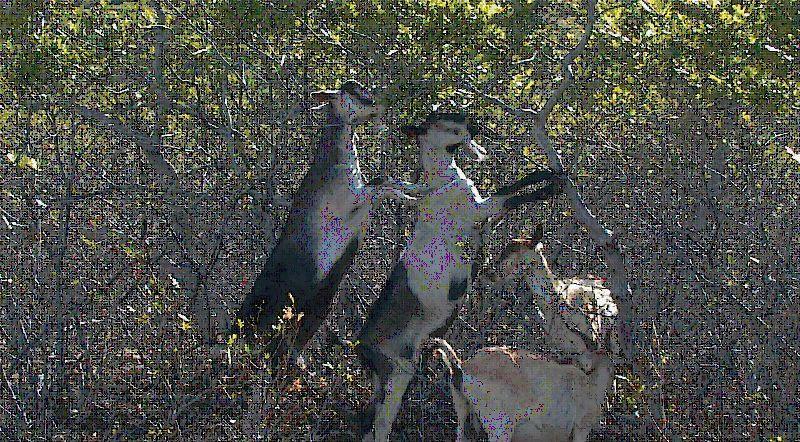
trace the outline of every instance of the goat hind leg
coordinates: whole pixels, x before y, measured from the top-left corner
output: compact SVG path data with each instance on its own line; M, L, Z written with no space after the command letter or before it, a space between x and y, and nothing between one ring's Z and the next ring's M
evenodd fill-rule
M370 441L383 442L387 441L391 431L392 425L397 415L402 402L402 398L414 374L395 366L389 375L385 380L385 384L381 385L382 393L377 395L374 411L373 432L373 438L369 434L364 437L363 441Z
M572 438L571 442L585 442L588 438L590 431L589 429L582 429L574 428L572 434Z
M470 409L467 400L455 387L451 386L452 396L454 407L456 411L458 422L456 442L464 442L471 439L467 436L471 429L466 426L471 424L469 417Z

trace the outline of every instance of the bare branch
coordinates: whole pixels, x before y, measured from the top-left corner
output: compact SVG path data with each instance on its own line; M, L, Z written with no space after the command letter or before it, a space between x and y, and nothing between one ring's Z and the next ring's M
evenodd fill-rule
M177 173L171 164L166 160L157 146L152 143L152 139L146 134L129 126L119 119L114 117L109 116L99 110L89 108L85 106L76 104L67 106L83 117L96 122L110 130L120 137L132 140L141 148L145 155L147 161L152 168L158 173L171 181L177 180Z
M117 118L111 117L99 110L76 104L74 105L68 105L67 108L71 108L84 118L92 120L109 129L120 137L133 140L140 148L150 144L150 138L144 133L129 126Z
M191 116L195 118L218 135L227 140L245 140L246 136L240 131L232 127L227 127L224 125L215 121L200 108L194 108L187 105L181 104L174 100L168 100L167 104L169 108Z
M463 82L469 90L481 96L488 101L498 106L508 113L519 117L537 119L537 113L535 110L528 108L520 108L512 106L498 97L493 96L475 87L472 82L468 80L464 80Z
M560 84L552 93L539 113L537 122L540 127L544 127L545 124L556 103L561 99L565 90L573 83L574 79L572 71L572 63L584 50L593 31L593 28L596 21L596 0L589 0L587 3L587 21L584 30L584 34L577 45L563 58L561 67L562 73L562 79Z
M562 187L574 212L575 219L588 230L590 236L602 252L604 260L610 271L609 288L617 301L619 308L619 320L617 324L621 350L626 359L632 362L634 372L641 373L642 369L634 357L636 349L633 340L632 294L628 279L624 257L612 232L604 227L587 207L574 183L564 172L563 162L559 153L553 146L546 128L546 123L555 105L562 97L565 91L573 82L572 63L583 51L591 35L596 18L596 0L587 0L587 20L584 34L575 48L568 53L562 61L562 81L550 96L535 118L534 131L537 142L546 154L551 168L557 173L561 174ZM663 417L663 407L655 393L648 397L648 407L657 428L661 432L660 424Z

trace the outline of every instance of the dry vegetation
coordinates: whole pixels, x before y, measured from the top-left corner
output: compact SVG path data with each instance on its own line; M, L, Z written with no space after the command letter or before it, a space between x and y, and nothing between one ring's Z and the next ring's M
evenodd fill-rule
M334 86L344 77L360 78L363 69L322 34L293 34L295 39L273 40L263 28L242 46L216 28L199 32L177 6L162 2L174 31L165 45L139 24L113 37L145 42L121 60L99 62L106 70L81 72L65 90L56 63L37 84L23 83L0 101L0 171L0 440L352 440L350 414L366 404L372 389L350 346L414 220L414 212L389 201L377 212L365 243L341 286L333 314L306 351L304 368L291 364L275 376L264 369L263 355L237 344L226 346L227 321L249 289L286 216L285 204L307 169L320 122L318 114L296 107L313 87ZM591 440L797 440L800 436L798 259L800 255L799 166L788 148L800 146L797 104L781 113L732 99L706 97L685 84L652 82L667 102L635 117L622 111L625 102L597 110L594 99L611 96L613 81L595 80L608 72L591 56L612 50L605 32L591 45L574 87L554 113L551 136L589 207L616 236L628 262L641 377L625 365L618 373L602 426ZM368 66L369 81L398 88L386 119L389 132L361 131L361 164L368 178L383 174L412 179L416 164L415 148L400 140L397 128L451 98L491 130L481 142L492 154L480 165L460 157L465 171L485 194L546 162L526 126L479 99L456 91L457 79L435 75L417 83L414 76L431 61L410 56ZM478 280L446 339L465 356L491 343L543 349L532 301L511 291L497 292ZM543 221L547 250L557 275L607 274L601 258L562 196L532 210L513 213L488 238L485 266L492 266L503 242ZM421 363L394 429L398 440L450 440L455 435L455 417L441 365L431 359ZM161 155L176 170L173 178L159 171L141 144L78 109L99 109L148 137L156 133ZM158 45L164 50L166 87L186 108L162 106L153 87L151 59ZM311 42L312 63L294 53L279 71L263 48L272 43L276 53L300 41ZM182 32L198 32L204 46L188 50ZM666 420L654 423L648 400L662 405ZM549 74L531 73L541 90L550 89ZM360 36L354 53L364 53L374 41ZM328 17L316 10L305 18L321 25ZM439 54L434 70L447 73L451 67ZM130 88L116 96L107 88ZM513 82L509 75L497 73L497 79ZM238 68L247 79L236 84Z

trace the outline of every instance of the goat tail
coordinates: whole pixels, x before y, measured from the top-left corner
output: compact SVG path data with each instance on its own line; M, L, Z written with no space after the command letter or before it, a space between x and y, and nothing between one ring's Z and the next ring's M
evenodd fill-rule
M463 383L463 378L462 363L455 351L446 340L438 338L433 338L432 341L436 348L434 351L441 356L449 372L451 385L457 390L460 390Z

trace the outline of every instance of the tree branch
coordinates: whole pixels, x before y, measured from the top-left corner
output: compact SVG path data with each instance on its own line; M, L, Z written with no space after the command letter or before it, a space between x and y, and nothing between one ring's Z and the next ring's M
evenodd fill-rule
M494 97L478 89L468 81L464 81L468 88L500 107L509 114L533 120L535 137L538 144L546 154L549 165L556 173L562 175L562 187L573 209L575 219L588 230L591 237L603 253L604 259L611 272L610 279L611 284L610 289L620 304L620 315L619 328L622 351L627 360L633 360L633 345L631 319L631 302L632 294L628 282L624 259L613 233L602 225L587 207L573 181L565 175L562 158L554 147L546 129L546 123L555 105L562 97L565 91L574 81L571 65L584 50L591 35L597 17L596 10L597 0L587 0L587 20L583 35L576 46L565 56L561 63L563 78L540 111L513 107L500 98Z
M571 179L563 175L563 189L573 209L575 219L589 231L590 236L603 253L604 259L611 272L610 279L612 292L620 303L620 336L623 354L630 360L633 356L630 310L632 294L628 282L623 256L612 232L604 227L591 212ZM537 142L547 156L550 167L558 174L565 173L561 156L554 147L545 127L547 120L555 105L562 98L564 91L573 83L571 64L583 52L591 35L596 18L596 0L587 0L587 21L584 34L575 48L568 53L562 61L562 72L564 77L558 87L550 96L540 112L534 114L534 131Z
M631 362L634 372L643 375L643 369L637 359L638 348L634 345L632 307L632 293L628 280L624 257L612 232L604 227L587 207L574 183L564 172L563 162L559 153L553 146L546 128L547 121L553 109L566 90L573 82L572 63L584 50L591 35L596 19L596 0L587 0L587 20L583 35L576 46L562 59L561 68L563 77L560 83L534 118L534 131L537 142L546 154L551 168L562 177L562 187L574 212L575 219L588 230L590 236L602 252L604 260L610 271L609 288L617 301L619 308L619 317L617 322L621 351L624 357ZM664 415L659 395L653 394L648 399L648 407L656 426L663 436L661 429ZM660 387L655 383L658 392Z
M584 29L584 33L576 46L563 58L561 66L562 75L562 79L559 85L550 96L538 114L537 122L540 127L544 127L556 103L561 100L564 92L573 82L574 78L572 70L572 64L577 57L582 54L593 31L593 28L596 21L596 0L589 0L587 3L587 21Z
M470 91L476 93L492 103L498 106L508 113L519 117L537 119L537 113L535 110L528 108L520 108L512 106L498 97L493 96L475 87L472 82L468 80L463 80L464 83Z
M131 127L123 122L119 118L109 116L99 110L93 109L82 105L72 104L67 106L73 110L79 115L85 118L96 122L110 130L119 136L133 141L141 148L145 155L147 161L156 172L173 182L177 180L177 173L170 163L164 158L160 150L157 146L153 145L151 137L144 133Z

